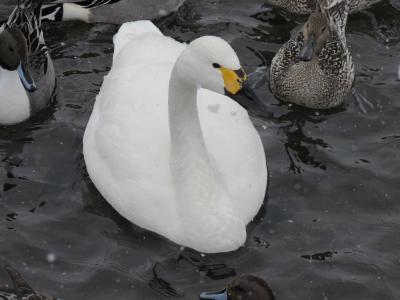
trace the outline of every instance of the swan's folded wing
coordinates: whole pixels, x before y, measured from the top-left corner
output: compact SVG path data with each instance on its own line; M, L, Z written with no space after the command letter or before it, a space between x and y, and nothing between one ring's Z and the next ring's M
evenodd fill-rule
M122 31L126 35L132 34L132 38L127 41L123 40L124 45L115 57L111 71L106 76L85 132L84 141L84 153L86 165L91 178L100 192L120 214L140 226L168 236L176 229L164 226L175 217L176 210L174 205L169 172L169 131L167 111L169 78L174 62L184 48L184 46L162 35L151 31L134 34L139 28L131 24L131 30ZM125 38L119 32L117 38Z
M247 223L251 221L260 209L265 197L267 182L267 171L265 154L261 139L246 111L238 104L229 98L204 89L199 91L199 99L198 103L200 115L201 124L207 147L220 172L231 195L235 202L239 215L243 217L243 221Z

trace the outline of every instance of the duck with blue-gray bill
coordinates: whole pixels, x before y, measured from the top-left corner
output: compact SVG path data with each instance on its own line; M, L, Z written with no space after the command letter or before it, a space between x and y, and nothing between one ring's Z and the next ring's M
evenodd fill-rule
M45 43L41 26L41 5L43 1L27 0L21 0L11 14L7 20L0 24L0 125L12 125L25 121L48 105L55 87L55 78L53 66Z
M273 59L270 70L270 86L273 93L279 100L314 109L329 109L341 105L351 89L355 75L352 57L347 47L345 32L348 13L348 6L345 0L323 0L317 7L316 11L312 14L299 32L283 45Z
M36 291L22 278L21 274L14 269L9 266L5 267L5 268L12 282L12 286L4 286L0 285L0 299L5 300L57 300L56 298L45 295L40 293Z
M267 0L267 3L281 8L285 9L291 13L296 14L303 15L307 15L311 14L314 10L316 5L319 0ZM349 7L349 12L352 13L360 11L368 8L382 0L346 0Z
M261 278L253 275L243 275L233 280L225 289L218 292L206 292L202 293L199 297L200 300L276 300L273 292L269 285Z
M65 21L76 20L88 23L106 23L121 24L127 22L139 20L150 20L165 16L176 10L182 5L185 0L47 0L48 4L43 7L43 19L50 21Z

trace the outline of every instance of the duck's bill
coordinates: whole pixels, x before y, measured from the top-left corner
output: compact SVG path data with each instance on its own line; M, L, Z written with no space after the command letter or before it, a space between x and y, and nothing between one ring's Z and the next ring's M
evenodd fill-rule
M315 40L314 38L310 38L304 42L304 45L300 55L300 60L307 62L312 60L314 56L315 47L316 45Z
M30 92L34 92L37 88L35 83L32 77L31 73L27 64L21 63L17 69L17 72L23 85L26 90Z
M224 291L216 292L208 292L202 293L199 297L200 300L228 300L228 295L227 290L222 290Z

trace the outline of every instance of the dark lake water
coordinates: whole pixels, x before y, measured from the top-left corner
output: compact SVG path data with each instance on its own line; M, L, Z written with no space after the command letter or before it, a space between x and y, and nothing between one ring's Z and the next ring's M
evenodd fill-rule
M58 82L55 103L49 110L22 125L0 129L0 263L10 263L37 289L64 299L196 299L199 292L222 287L236 275L250 272L265 278L271 285L279 299L320 300L395 300L400 298L400 84L398 72L400 60L400 13L386 0L368 10L350 17L347 35L357 72L355 88L375 105L364 113L350 95L345 106L326 113L281 104L272 96L262 72L252 78L261 79L256 89L272 116L250 105L249 110L264 143L270 174L270 181L266 204L255 223L250 225L247 245L239 251L230 254L206 256L187 250L132 225L117 214L97 192L87 175L82 154L82 136L104 76L110 68L113 49L112 38L118 27L112 25L72 23L45 25L46 37L56 69ZM179 12L157 22L163 32L181 41L188 41L205 34L219 35L229 40L237 51L246 70L250 73L263 66L269 67L273 56L280 46L304 20L262 5L262 0L194 0L188 2ZM5 19L15 1L3 0L0 5L0 17ZM0 271L0 283L9 282L5 272Z

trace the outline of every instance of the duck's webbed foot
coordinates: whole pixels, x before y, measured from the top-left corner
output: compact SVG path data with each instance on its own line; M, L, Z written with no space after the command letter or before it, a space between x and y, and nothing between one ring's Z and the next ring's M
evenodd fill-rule
M370 101L354 88L352 88L352 94L355 101L361 112L365 114L369 112L369 111L373 111L375 108L374 104Z

